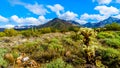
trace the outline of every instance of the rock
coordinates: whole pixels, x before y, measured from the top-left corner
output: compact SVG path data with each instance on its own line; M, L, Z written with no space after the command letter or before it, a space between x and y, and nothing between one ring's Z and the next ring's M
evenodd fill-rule
M24 62L28 61L29 59L29 57L25 57L21 60Z
M10 63L14 63L14 59L15 60L12 54L10 53L8 53L4 55L4 58L10 62Z

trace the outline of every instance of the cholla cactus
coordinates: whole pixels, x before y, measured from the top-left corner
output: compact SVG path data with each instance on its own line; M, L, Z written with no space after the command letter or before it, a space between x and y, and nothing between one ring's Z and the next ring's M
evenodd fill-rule
M93 29L89 28L80 28L79 32L78 33L78 34L82 34L84 37L83 41L86 46L89 46L91 41L94 41L94 37L95 38L97 34Z
M83 46L84 44L84 48L86 55L87 63L94 63L95 53L95 51L97 47L96 45L98 45L98 43L96 39L97 33L91 28L80 28L80 29L78 33L78 34L82 34L84 37L83 42L84 42Z

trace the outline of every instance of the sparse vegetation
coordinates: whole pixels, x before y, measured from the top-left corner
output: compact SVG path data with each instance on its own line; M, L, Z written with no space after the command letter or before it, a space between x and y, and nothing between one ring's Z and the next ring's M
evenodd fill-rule
M6 68L9 66L20 67L27 67L34 68L33 66L35 66L43 68L85 68L89 67L104 68L108 67L109 68L113 68L113 65L115 68L119 68L120 66L120 32L118 31L106 31L108 30L102 31L98 31L91 28L76 28L74 29L72 28L66 32L64 31L63 33L57 29L55 29L48 27L49 28L44 28L40 29L32 30L31 29L22 31L18 31L11 29L7 29L3 32L0 33L0 44L1 42L0 51L0 62L0 66ZM11 60L9 60L5 58L4 57L5 54L9 54L14 60L15 61L10 63ZM25 64L22 63L22 65L18 64L20 61L18 62L21 56L22 57L22 62L27 57L26 61L24 61ZM34 63L32 67L27 63L30 62L34 62ZM29 60L27 60L28 58L29 56Z

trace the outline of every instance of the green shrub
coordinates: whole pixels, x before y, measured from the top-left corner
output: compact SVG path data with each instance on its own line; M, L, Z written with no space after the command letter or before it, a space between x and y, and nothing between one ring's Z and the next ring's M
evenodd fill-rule
M41 34L40 33L36 31L37 32L35 32L31 30L25 30L27 31L22 31L21 34L26 37L37 37Z
M16 30L12 29L5 29L4 32L6 35L7 36L11 37L12 36L17 36L18 34L18 32Z
M73 68L70 64L66 64L62 59L63 58L60 58L56 59L47 64L46 63L46 68Z
M52 32L52 31L50 27L46 28L41 28L39 31L43 34Z
M8 63L4 58L4 54L8 51L6 50L8 49L0 48L0 66L3 66L5 68L7 67Z
M112 39L105 39L105 42L108 46L116 48L120 48L120 39L114 38Z
M48 46L49 49L52 49L56 51L60 52L64 51L64 49L62 45L61 45L59 40L55 38L51 40Z
M84 36L76 33L72 33L70 37L74 40L77 41L77 40L81 40L85 37Z
M120 24L118 23L113 22L115 23L105 25L106 30L110 30L119 31L120 29Z
M101 58L102 56L102 60L101 60L103 64L108 66L108 68L119 68L120 64L119 61L120 63L120 54L119 50L118 50L111 48L107 47L109 48L101 47L98 49L97 48L97 53L100 54Z
M0 37L3 37L7 35L3 32L0 32Z
M115 38L115 35L113 33L109 32L100 32L99 34L98 32L97 38L105 39L106 38Z

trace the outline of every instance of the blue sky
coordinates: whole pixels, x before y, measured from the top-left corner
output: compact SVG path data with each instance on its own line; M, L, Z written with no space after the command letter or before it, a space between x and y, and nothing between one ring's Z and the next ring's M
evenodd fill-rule
M120 0L0 0L0 26L1 28L4 27L10 28L15 26L17 25L21 26L22 25L38 25L43 24L52 19L57 17L61 19L68 20L73 20L80 23L80 24L84 24L88 22L92 22L93 23L98 22L107 18L111 16L113 17L120 18Z

